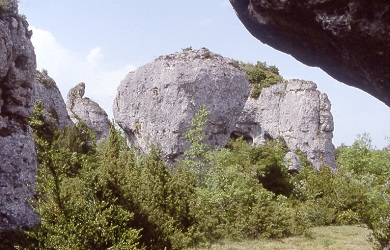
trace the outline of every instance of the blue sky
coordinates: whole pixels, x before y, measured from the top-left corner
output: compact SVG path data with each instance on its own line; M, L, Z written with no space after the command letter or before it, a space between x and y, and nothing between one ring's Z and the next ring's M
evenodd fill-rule
M253 38L237 18L228 0L168 0L164 1L158 0L138 1L124 0L19 0L19 12L26 15L33 33L32 41L36 50L38 69L46 68L57 83L65 99L70 88L80 82L86 82L86 96L98 102L112 118L111 106L116 93L116 88L128 72L151 61L161 55L172 53L191 46L195 49L205 47L224 56L247 62L265 61L270 65L276 65L285 79L298 78L315 82L319 90L327 94L332 104L332 113L334 117L335 127L333 143L337 146L343 143L351 145L358 134L366 132L370 134L377 148L382 148L390 143L385 137L390 135L390 109L375 98L361 91L338 82L319 69L306 66L288 55L275 50Z

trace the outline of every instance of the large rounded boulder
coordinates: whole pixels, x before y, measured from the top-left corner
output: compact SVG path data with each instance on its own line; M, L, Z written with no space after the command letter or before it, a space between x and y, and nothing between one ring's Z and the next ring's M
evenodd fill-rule
M238 64L234 61L213 53L204 48L199 50L185 49L180 53L162 56L152 62L141 67L134 72L130 72L120 84L113 108L115 120L125 132L128 142L146 152L154 145L161 147L163 155L167 160L173 160L180 156L189 147L189 143L185 138L185 134L191 129L190 122L194 117L200 107L204 105L210 113L205 128L205 142L212 146L225 146L228 139L242 111L250 91L250 88L246 73L239 69Z

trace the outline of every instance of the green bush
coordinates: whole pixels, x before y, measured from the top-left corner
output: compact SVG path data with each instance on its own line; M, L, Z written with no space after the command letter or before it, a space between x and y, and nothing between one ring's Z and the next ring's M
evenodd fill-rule
M292 192L292 183L283 162L285 150L281 142L270 142L265 146L252 146L244 142L242 138L229 143L228 148L212 150L203 144L203 127L207 122L207 113L201 107L200 112L192 122L193 129L186 135L196 147L191 146L190 151L185 154L187 158L182 162L188 165L197 177L200 171L202 178L198 180L196 190L196 200L191 209L198 225L198 234L201 240L206 242L225 237L232 237L236 238L249 237L253 238L260 237L281 237L289 235L303 233L307 228L307 224L295 209L282 194ZM191 166L202 166L201 171L197 168Z
M6 11L10 9L11 8L7 0L0 0L0 11Z
M197 115L191 122L192 128L186 136L192 145L178 166L169 170L160 157L159 148L153 148L147 155L127 146L123 134L112 126L108 138L96 145L94 136L82 122L63 131L57 130L49 113L44 110L43 104L38 102L29 123L33 129L39 164L37 194L33 204L42 219L39 225L25 232L10 231L1 233L0 248L11 249L13 245L17 249L183 249L209 243L222 238L236 239L266 237L275 238L305 234L312 225L341 225L362 223L372 230L371 239L378 249L388 245L390 236L390 206L389 150L373 150L366 136L361 137L350 147L343 146L337 149L337 161L339 168L335 174L325 167L318 171L309 167L303 154L299 152L304 166L299 174L290 177L284 165L285 146L282 140L271 141L262 146L249 145L240 138L230 142L226 148L212 149L204 143L204 127L207 123L208 111L202 106Z
M390 221L390 188L390 175L389 171L390 167L389 162L390 153L386 149L380 150L374 149L371 145L371 140L367 134L359 135L357 139L350 148L344 145L336 149L336 158L338 166L337 173L332 173L329 168L324 168L319 171L309 168L303 168L300 174L294 176L294 189L292 198L297 200L297 202L310 220L313 225L342 225L362 223L372 230L371 240L378 249L382 249L389 244L390 234L389 219Z
M351 178L357 183L363 194L361 199L356 204L357 209L361 222L365 224L368 228L372 230L371 240L379 250L390 244L390 156L390 152L386 149L378 150L372 147L371 143L371 139L368 134L358 135L358 137L351 147L343 146L339 147L336 151L337 158L336 159L340 169L344 169L349 172Z
M119 202L121 185L111 183L120 179L118 156L111 153L119 151L115 142L115 136L110 136L106 151L101 160L97 159L93 137L86 126L81 122L71 128L68 128L62 133L46 123L42 114L43 104L38 103L31 118L30 123L34 130L34 137L37 148L39 166L37 180L38 178L36 210L41 217L40 225L25 233L32 239L32 244L27 249L138 249L139 231L131 227L134 214Z
M262 62L257 62L256 64L244 63L240 62L240 67L245 70L248 76L248 79L252 86L251 97L254 98L258 98L263 88L267 88L274 84L280 83L283 79L279 74L278 68L274 66L267 66L267 64Z

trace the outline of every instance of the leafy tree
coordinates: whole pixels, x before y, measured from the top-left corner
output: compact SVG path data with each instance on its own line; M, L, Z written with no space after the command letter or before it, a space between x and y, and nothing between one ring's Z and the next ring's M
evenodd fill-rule
M205 105L201 105L195 116L191 121L190 124L192 128L185 134L185 138L190 142L190 149L184 152L185 159L184 160L184 164L194 172L198 178L198 183L202 183L204 178L203 176L205 172L208 165L208 154L210 151L210 146L203 142L205 141L204 133L204 126L207 125L209 112Z
M383 248L390 244L390 187L390 153L387 149L377 150L371 146L371 139L368 134L359 135L351 147L344 146L337 149L337 162L340 168L345 169L350 172L351 177L359 186L364 191L364 195L359 201L356 207L361 220L367 227L373 231L371 239L378 248Z

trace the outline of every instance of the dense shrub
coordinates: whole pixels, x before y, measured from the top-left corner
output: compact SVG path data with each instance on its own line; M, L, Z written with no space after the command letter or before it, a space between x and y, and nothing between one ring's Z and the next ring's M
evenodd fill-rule
M356 205L361 222L365 224L368 228L372 230L371 240L379 250L390 244L390 156L390 151L386 148L379 150L372 147L370 138L368 134L358 135L358 137L351 147L343 146L337 149L337 161L339 168L344 169L350 174L351 178L356 182L363 193L363 197Z
M105 155L99 160L96 156L95 146L92 135L84 123L80 122L71 128L67 128L63 133L55 129L45 118L42 104L38 103L31 118L30 123L34 130L34 138L37 149L39 166L38 171L37 201L36 210L41 217L41 222L39 226L26 233L30 238L34 239L28 249L134 249L138 248L139 231L131 227L134 214L118 202L118 191L121 185L110 185L119 174L113 170L118 170L117 155L110 154L117 149L114 139L110 138Z
M240 62L240 67L244 69L248 75L248 79L252 86L251 97L254 98L258 98L263 88L265 88L277 83L281 82L283 79L279 74L278 68L274 66L269 66L264 62L257 62L256 64L246 63Z
M0 243L1 248L10 249L13 244L18 249L183 249L209 243L222 238L231 238L235 239L265 237L277 238L306 233L312 225L339 225L363 223L372 230L372 240L378 249L389 244L390 232L390 206L389 150L373 150L366 136L360 137L351 147L343 146L337 149L338 172L333 174L327 166L318 171L308 167L307 160L301 172L293 177L289 175L284 165L285 146L282 140L271 141L261 146L255 146L245 143L242 138L229 142L228 147L213 149L204 144L203 126L207 123L207 111L203 106L191 123L194 128L186 135L191 145L182 162L170 171L160 157L159 149L155 147L148 154L142 154L127 146L123 134L112 126L108 137L96 146L94 136L82 122L63 131L56 130L52 120L39 101L30 120L33 129L39 164L37 194L33 203L36 210L42 219L40 225L26 232L3 232L0 236L7 238Z
M295 199L310 220L313 225L341 225L362 223L372 230L371 240L379 250L389 245L390 233L390 188L390 153L387 149L379 150L374 149L371 145L371 141L368 134L358 135L357 140L349 147L344 145L339 147L336 151L336 155L338 167L337 173L331 173L330 169L325 167L319 171L309 168L303 168L300 174L294 177L294 189L292 198Z
M196 201L193 207L194 214L199 227L198 229L205 241L226 237L233 237L237 238L248 237L253 238L260 237L281 237L304 232L308 226L296 210L282 194L289 194L292 190L291 180L284 165L285 148L281 142L273 141L264 146L252 146L244 142L242 138L230 142L228 148L208 151L196 146L201 152L196 159L190 154L192 160L185 159L184 163L189 163L196 166L203 166L201 173L202 177L196 189ZM198 139L196 144L202 144L201 127L206 123L208 114L195 118L193 131L198 131L196 138ZM189 132L189 139L193 138L193 133Z

